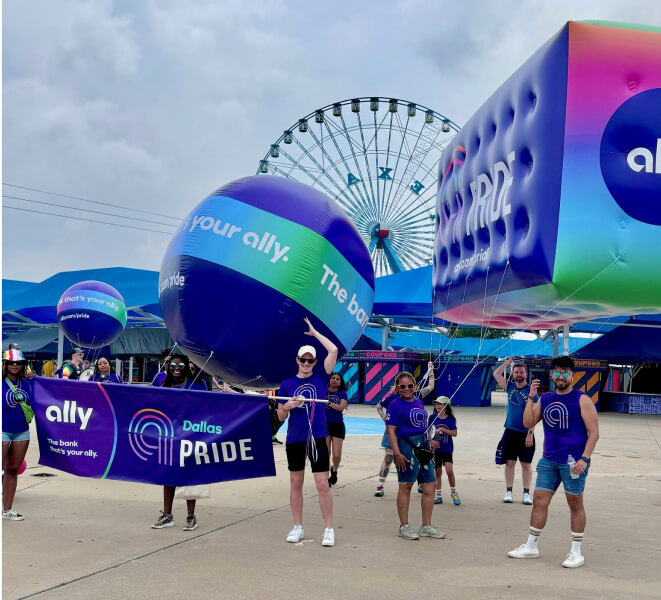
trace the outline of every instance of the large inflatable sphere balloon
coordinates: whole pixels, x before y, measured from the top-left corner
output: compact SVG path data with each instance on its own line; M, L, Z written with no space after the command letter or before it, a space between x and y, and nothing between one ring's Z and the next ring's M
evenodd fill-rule
M448 321L500 328L542 329L613 315L661 312L661 68L661 29L600 22L570 22L526 62L489 99L466 124L443 153L439 169L434 260L434 313Z
M172 240L163 259L159 282L159 298L163 316L169 331L178 345L198 366L223 379L246 388L263 389L274 387L297 371L296 352L304 344L315 344L321 358L326 354L315 339L303 333L308 330L303 318L308 317L315 328L338 346L340 355L353 347L370 317L374 294L374 273L368 250L354 226L338 205L322 193L306 185L284 178L269 176L253 176L233 182L211 194L192 210Z
M57 307L57 316L58 322L66 337L73 343L85 348L96 349L111 343L120 335L126 325L127 315L126 307L122 296L116 289L109 285L98 281L83 281L68 288L59 299Z

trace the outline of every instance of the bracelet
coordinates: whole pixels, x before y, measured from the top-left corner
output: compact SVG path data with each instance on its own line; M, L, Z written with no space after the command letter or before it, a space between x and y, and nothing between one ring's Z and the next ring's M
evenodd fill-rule
M533 401L534 401L534 400L536 396L528 396L527 399Z
M591 460L591 459L585 456L580 456L582 457L578 460L582 460L587 463L585 464L590 464Z

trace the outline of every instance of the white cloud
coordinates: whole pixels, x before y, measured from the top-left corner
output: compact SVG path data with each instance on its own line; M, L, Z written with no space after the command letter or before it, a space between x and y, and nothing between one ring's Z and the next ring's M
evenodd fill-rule
M444 3L427 1L306 3L299 1L211 0L194 2L111 0L28 0L4 4L3 121L3 181L182 217L210 191L227 182L255 172L259 160L285 128L314 109L345 98L387 94L429 106L460 123L466 121L499 84L569 19L599 18L628 21L641 14L647 23L661 25L661 10L656 0L633 2L482 2ZM112 266L158 269L168 236L5 210L3 214L3 277L38 280L64 269ZM44 196L25 191L13 195L45 200ZM28 209L44 208L13 202Z

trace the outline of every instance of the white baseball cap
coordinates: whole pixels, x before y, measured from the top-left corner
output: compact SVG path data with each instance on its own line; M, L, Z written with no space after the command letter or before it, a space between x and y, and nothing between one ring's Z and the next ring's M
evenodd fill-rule
M311 354L314 359L316 359L316 350L313 346L309 345L304 345L299 348L297 355L297 357L301 357L306 353L307 353Z

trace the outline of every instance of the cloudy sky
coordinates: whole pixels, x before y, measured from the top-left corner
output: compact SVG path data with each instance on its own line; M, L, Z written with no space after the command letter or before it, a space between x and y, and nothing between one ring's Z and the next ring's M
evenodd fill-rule
M584 0L465 0L458 2L435 0L360 0L319 3L295 0L91 0L8 0L3 3L3 206L2 220L3 278L40 281L61 270L118 266L158 270L170 235L95 223L100 220L127 223L135 227L170 230L147 221L174 222L169 217L184 217L206 194L224 183L254 173L261 158L286 127L315 109L343 99L366 96L396 97L426 105L462 124L513 71L568 20L598 19L661 25L661 3L657 0L604 1ZM78 210L82 206L105 213L128 213L107 203L142 210L129 221ZM84 203L65 196L75 196L103 204ZM15 211L8 205L49 214ZM48 195L23 188L53 192L64 196ZM55 213L92 221L55 217Z

